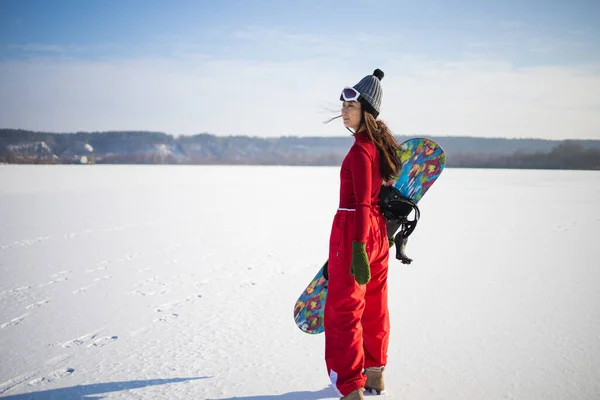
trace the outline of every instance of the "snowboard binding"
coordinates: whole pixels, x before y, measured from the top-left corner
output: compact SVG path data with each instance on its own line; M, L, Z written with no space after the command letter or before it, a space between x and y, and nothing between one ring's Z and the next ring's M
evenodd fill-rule
M386 225L389 239L393 238L396 249L396 259L400 260L403 264L411 264L413 260L406 255L406 247L408 238L414 230L420 217L420 210L414 201L401 195L397 189L391 186L382 186L380 194L380 206L381 212L386 220ZM414 217L411 221L407 218L414 209ZM398 232L394 237L397 230Z

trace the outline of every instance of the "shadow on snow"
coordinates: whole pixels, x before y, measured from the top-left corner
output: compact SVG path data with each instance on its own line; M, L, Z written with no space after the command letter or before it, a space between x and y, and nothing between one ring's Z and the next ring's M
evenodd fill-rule
M141 380L118 382L113 382L83 385L79 385L71 387L61 388L2 397L2 399L23 400L69 399L94 398L100 398L93 395L100 395L111 392L123 391L142 388L152 386L210 378L208 377L195 377L193 378L183 378L161 379Z
M314 400L336 398L336 399L340 397L332 386L328 386L318 391L302 391L290 392L282 394L272 395L264 395L250 396L234 397L215 399L206 399L209 400Z

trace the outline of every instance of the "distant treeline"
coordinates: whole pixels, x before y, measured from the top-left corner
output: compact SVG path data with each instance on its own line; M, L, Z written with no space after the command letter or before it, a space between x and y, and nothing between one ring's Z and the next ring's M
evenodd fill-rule
M559 144L548 152L539 152L529 153L521 151L516 152L510 155L488 155L473 153L459 153L454 156L453 166L467 168L496 168L519 169L567 169L590 170L600 170L600 149L594 148L587 148L580 144L574 141L566 141Z
M354 140L350 135L335 137L289 137L267 138L243 136L218 136L206 133L189 136L174 136L159 132L132 131L57 133L51 133L9 129L0 129L0 163L46 163L63 164L67 163L126 164L217 164L250 165L339 165ZM558 141L535 139L513 139L462 137L439 137L427 136L442 146L447 153L447 167L468 168L572 169L600 170L600 140L578 140ZM396 136L400 143L409 136Z

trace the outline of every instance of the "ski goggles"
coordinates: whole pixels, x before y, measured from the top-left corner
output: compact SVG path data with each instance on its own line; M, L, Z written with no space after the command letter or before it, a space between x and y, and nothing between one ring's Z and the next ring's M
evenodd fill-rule
M345 87L342 92L341 94L341 98L345 101L358 101L360 94L357 90L351 87Z

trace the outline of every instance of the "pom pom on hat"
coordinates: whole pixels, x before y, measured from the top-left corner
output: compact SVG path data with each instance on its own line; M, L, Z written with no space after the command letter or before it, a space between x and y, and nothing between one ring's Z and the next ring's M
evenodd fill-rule
M382 70L378 69L376 69L373 73L373 75L379 79L380 81L382 80L384 76L384 72Z

